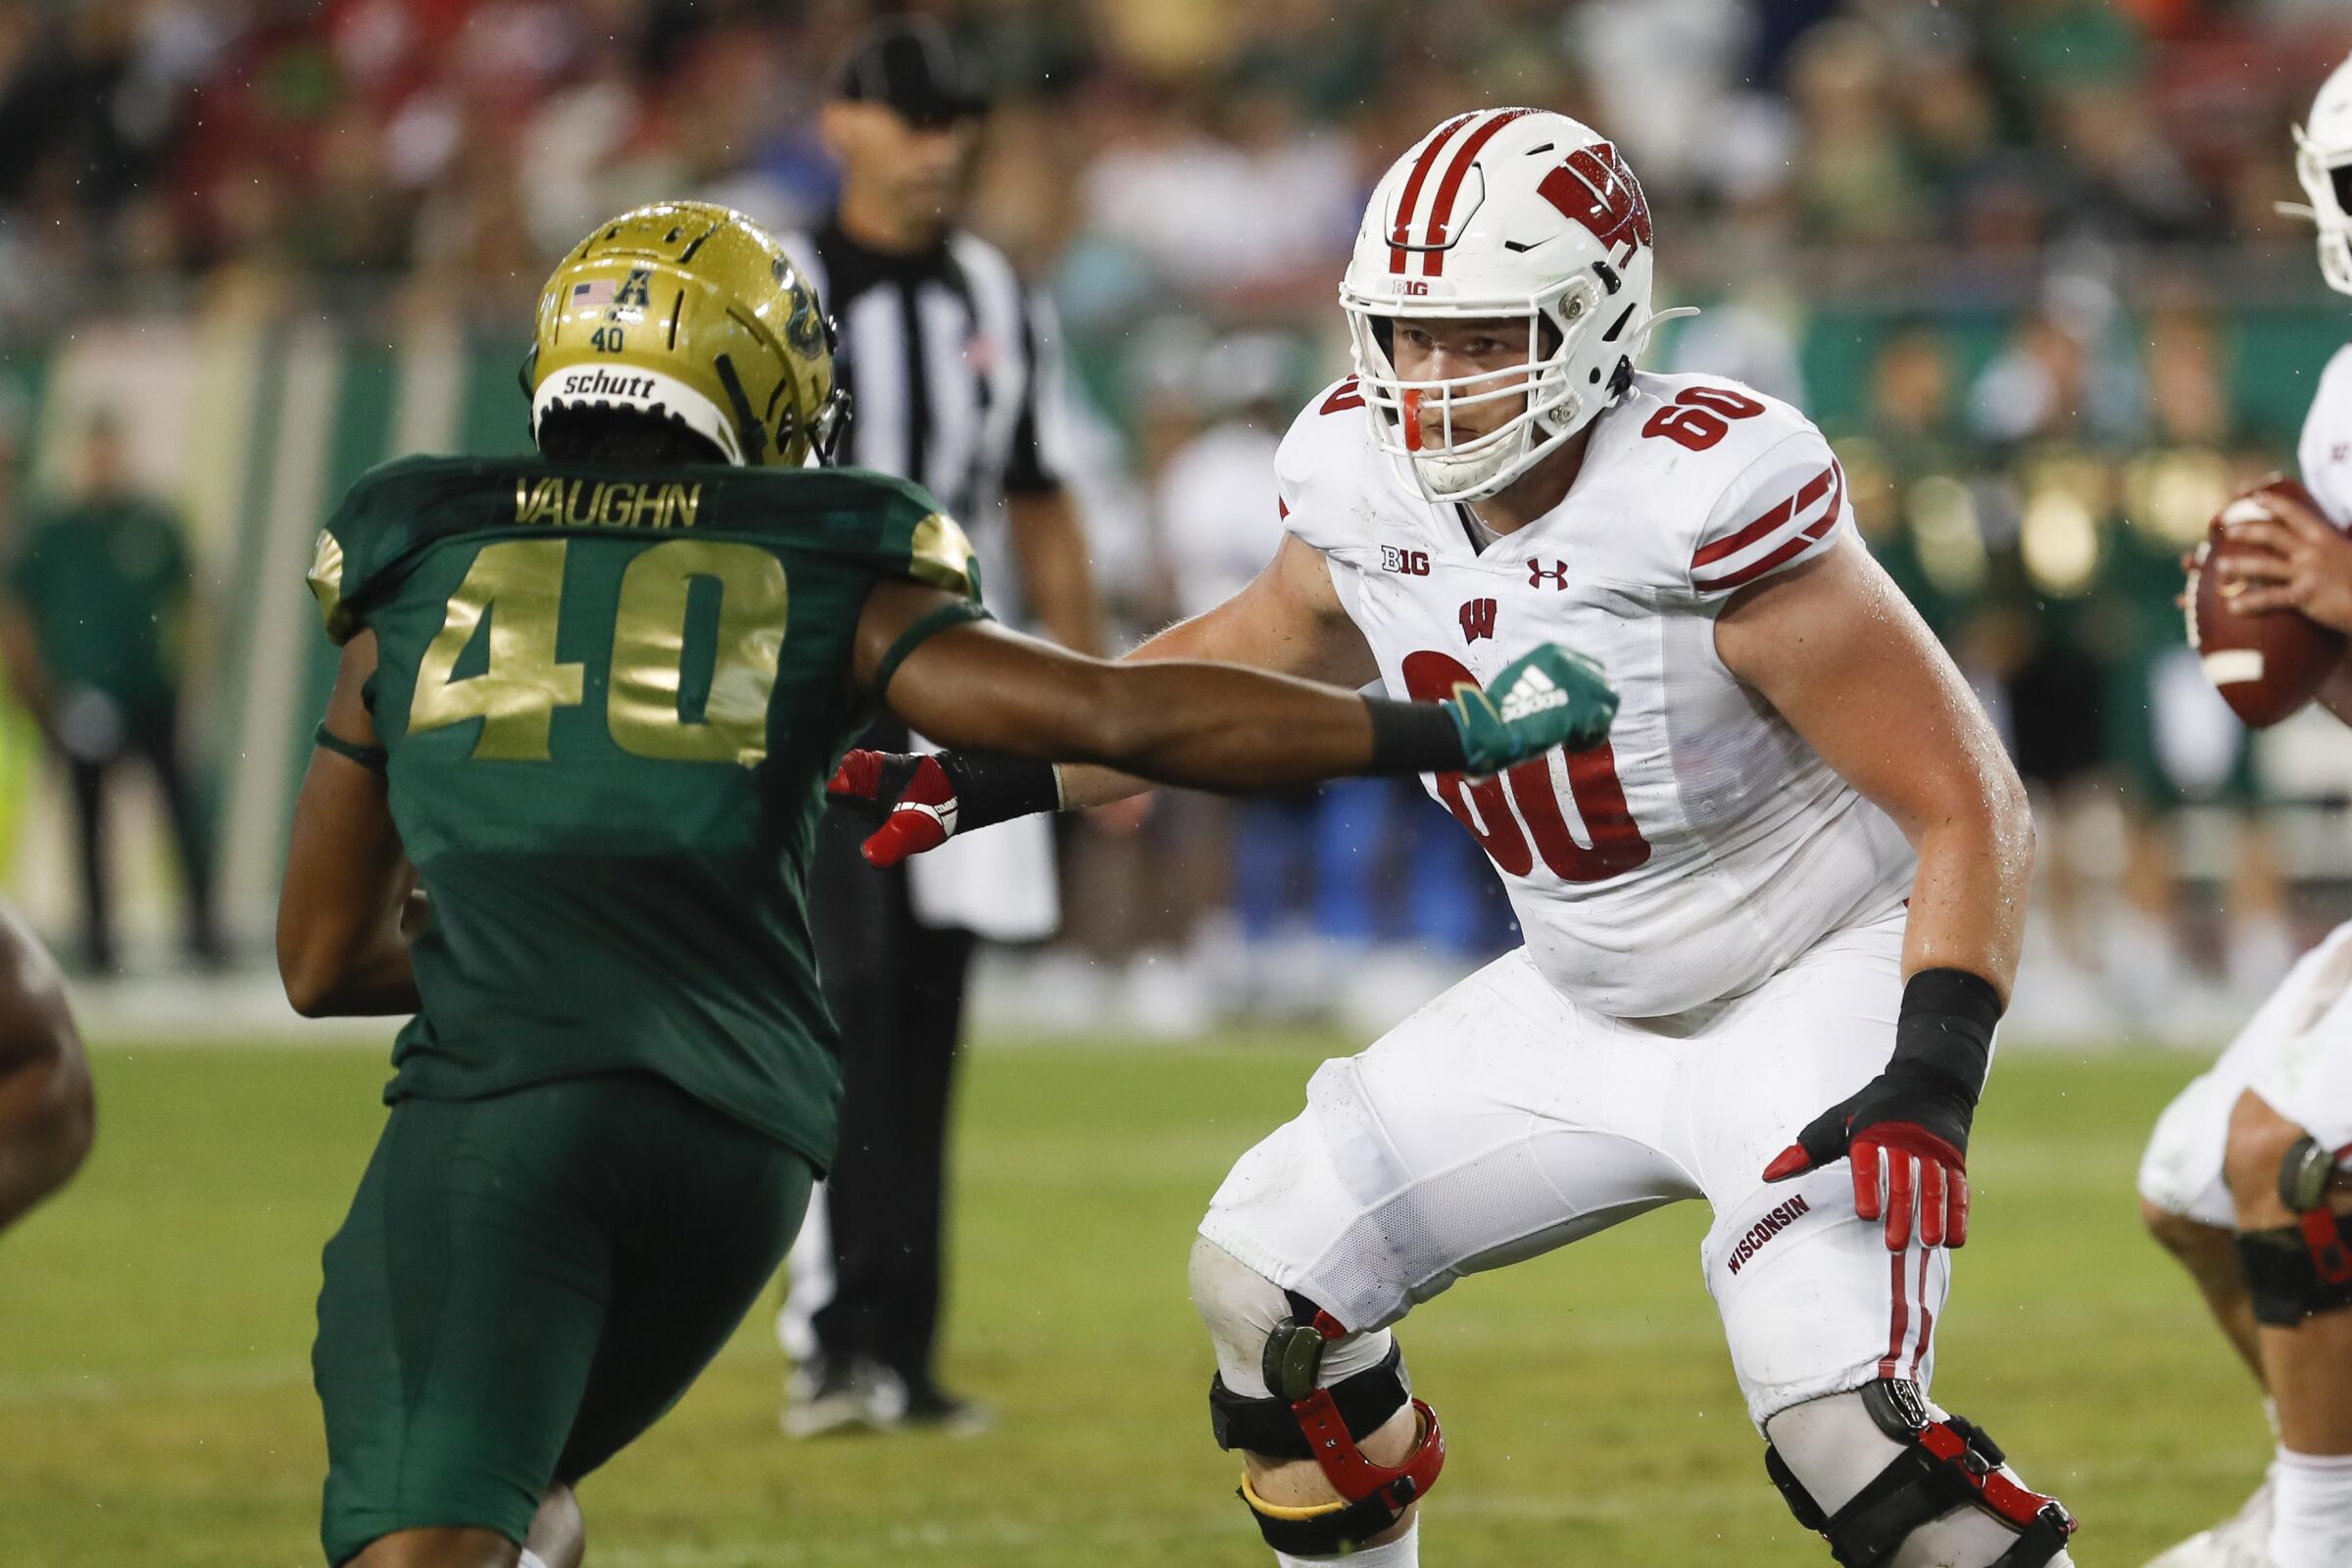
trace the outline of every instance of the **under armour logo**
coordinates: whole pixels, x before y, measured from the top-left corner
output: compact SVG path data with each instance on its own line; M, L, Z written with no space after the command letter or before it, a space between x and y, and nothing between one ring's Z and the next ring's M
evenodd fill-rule
M1555 561L1548 568L1540 562L1532 560L1527 563L1530 587L1541 587L1548 579L1555 590L1565 590L1568 585L1568 565L1564 561Z
M1459 611L1459 621L1466 643L1485 638L1491 640L1495 636L1497 602L1493 599L1473 599L1462 604Z
M1514 722L1545 710L1565 706L1568 700L1567 695L1540 668L1531 665L1523 670L1503 697L1499 710L1503 721Z

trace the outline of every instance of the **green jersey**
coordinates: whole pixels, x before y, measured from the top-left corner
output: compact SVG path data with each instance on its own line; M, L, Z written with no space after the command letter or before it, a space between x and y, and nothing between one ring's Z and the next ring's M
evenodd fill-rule
M832 1154L840 1075L809 944L805 879L825 780L861 717L851 684L854 632L870 586L904 578L948 589L980 613L970 546L919 486L868 472L691 466L627 468L516 460L406 459L363 477L319 537L311 581L333 638L372 628L379 658L368 695L387 764L390 808L434 912L412 952L423 1010L400 1035L387 1099L467 1100L579 1073L646 1070L826 1165Z

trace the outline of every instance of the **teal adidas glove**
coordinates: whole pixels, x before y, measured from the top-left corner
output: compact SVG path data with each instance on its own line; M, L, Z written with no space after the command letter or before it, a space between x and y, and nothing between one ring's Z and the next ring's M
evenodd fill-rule
M1466 759L1464 771L1474 777L1491 776L1560 746L1576 752L1604 740L1619 707L1619 696L1596 662L1560 645L1546 645L1509 663L1484 691L1463 684L1443 706L1455 724Z

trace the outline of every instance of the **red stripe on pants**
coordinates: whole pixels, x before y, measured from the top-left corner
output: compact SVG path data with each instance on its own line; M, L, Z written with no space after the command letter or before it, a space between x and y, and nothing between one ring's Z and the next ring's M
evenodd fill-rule
M1906 1340L1909 1320L1903 1253L1895 1253L1890 1258L1891 1304L1889 1345L1886 1355L1879 1363L1879 1376L1883 1379L1893 1378Z

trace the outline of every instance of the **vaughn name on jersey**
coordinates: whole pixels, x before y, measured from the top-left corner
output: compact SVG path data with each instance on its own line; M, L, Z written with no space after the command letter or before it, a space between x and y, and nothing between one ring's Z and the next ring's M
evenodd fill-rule
M1295 421L1277 456L1285 526L1326 557L1341 601L1371 646L1391 694L1432 701L1463 682L1480 683L1540 643L1562 642L1599 661L1623 699L1609 740L1581 754L1554 754L1481 783L1444 774L1424 782L1477 839L1501 874L1534 958L1550 983L1577 1002L1617 1017L1661 1017L1752 989L1832 931L1889 912L1907 896L1917 862L1897 825L1849 787L1771 707L1728 671L1715 651L1714 617L1737 590L1818 557L1853 528L1843 475L1822 434L1789 405L1719 376L1636 374L1628 393L1596 418L1583 467L1564 501L1544 518L1490 543L1463 507L1428 501L1373 441L1352 379L1328 388Z

